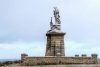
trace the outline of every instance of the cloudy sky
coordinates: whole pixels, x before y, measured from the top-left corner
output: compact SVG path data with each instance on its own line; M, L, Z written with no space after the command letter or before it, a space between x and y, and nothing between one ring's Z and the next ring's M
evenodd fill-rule
M92 53L97 53L99 56L100 59L100 0L0 0L0 59L20 59L20 54L23 53L28 53L29 56L43 56L45 55L46 39L46 35L45 37L46 32L50 29L49 27L50 17L53 17L53 7L56 6L57 6L60 12L62 29L63 32L66 32L65 39L65 50L66 56L74 56L75 54L79 54L81 57L81 54L86 54L90 57ZM54 21L54 18L53 19Z

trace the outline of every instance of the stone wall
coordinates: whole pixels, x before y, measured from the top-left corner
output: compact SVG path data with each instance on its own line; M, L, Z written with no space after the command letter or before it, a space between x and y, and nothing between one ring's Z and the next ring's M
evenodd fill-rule
M97 64L97 58L91 57L48 57L50 56L46 57L30 57L26 56L26 58L25 56L22 62L22 65L30 66L37 65L49 65L62 64Z

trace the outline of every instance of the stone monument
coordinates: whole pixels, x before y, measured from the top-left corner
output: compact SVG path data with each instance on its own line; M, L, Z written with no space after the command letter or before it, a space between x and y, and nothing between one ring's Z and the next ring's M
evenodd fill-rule
M47 43L46 52L45 56L65 56L64 45L64 37L65 33L63 32L61 32L61 23L60 18L59 11L56 6L55 8L54 6L54 11L55 23L53 24L52 18L51 16L50 29L46 34L47 38Z
M82 54L80 57L77 53L74 57L69 56L71 57L65 56L64 41L64 37L65 33L61 31L61 23L60 18L59 11L56 6L55 8L54 6L54 15L55 21L53 22L51 17L50 27L50 30L46 32L48 33L46 33L47 39L46 52L44 57L32 57L28 56L28 54L23 53L22 55L21 53L21 58L22 64L23 66L27 66L42 65L53 65L60 64L58 65L62 64L66 65L71 64L97 64L98 62L97 54L91 54L91 55L89 58L86 54Z

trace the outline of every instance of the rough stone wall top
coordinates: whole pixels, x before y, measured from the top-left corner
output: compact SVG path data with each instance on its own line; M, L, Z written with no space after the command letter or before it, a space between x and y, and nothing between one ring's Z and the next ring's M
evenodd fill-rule
M23 65L41 65L48 64L46 65L51 64L96 64L97 63L97 59L96 59L92 57L26 57L24 60Z

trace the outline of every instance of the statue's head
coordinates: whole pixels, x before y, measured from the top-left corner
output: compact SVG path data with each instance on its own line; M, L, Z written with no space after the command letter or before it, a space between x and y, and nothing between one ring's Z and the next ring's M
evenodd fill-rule
M56 5L54 8L55 9L57 9Z
M55 9L53 10L58 11L58 8L56 7L53 8Z

